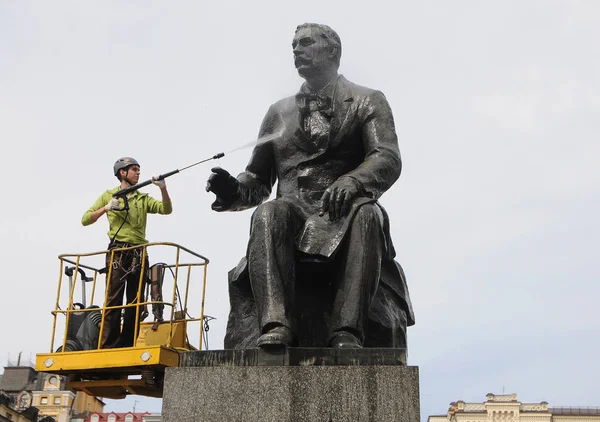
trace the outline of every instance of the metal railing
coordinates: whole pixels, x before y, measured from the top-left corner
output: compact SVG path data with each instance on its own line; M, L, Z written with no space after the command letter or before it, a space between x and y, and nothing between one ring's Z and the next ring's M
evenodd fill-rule
M136 308L135 325L133 343L135 347L139 334L140 318L143 309L153 305L161 305L170 309L170 317L158 323L169 324L169 332L165 346L172 347L175 323L184 322L183 330L187 348L202 350L206 285L208 258L172 242L156 242L143 245L119 248L83 254L63 254L58 257L60 261L60 272L54 311L52 311L53 323L50 351L54 353L58 319L61 314L65 316L64 333L60 352L66 351L71 315L75 313L102 312L96 349L100 349L104 330L107 311L130 308ZM141 266L135 301L118 306L107 306L108 295L113 268L115 253L142 249ZM173 278L173 284L170 300L146 300L143 295L146 278L148 249L160 247L174 249L175 257L172 263L162 263L164 268L169 270ZM188 313L192 270L200 267L202 274L201 296L198 317L193 317ZM188 342L187 324L198 321L200 328L199 341L197 347ZM100 274L106 274L106 285L102 301L98 303L96 292ZM65 272L70 274L69 279L67 307L61 307L61 296L63 289ZM78 286L82 289L83 308L75 309L78 304L73 298ZM100 267L86 263L94 258L106 258L106 267ZM87 299L85 283L92 283L89 308L85 306ZM181 300L180 284L184 284L183 300ZM85 270L93 272L93 277L86 277ZM180 263L181 257L192 262ZM180 283L180 278L184 278L185 282ZM75 266L69 268L68 264Z

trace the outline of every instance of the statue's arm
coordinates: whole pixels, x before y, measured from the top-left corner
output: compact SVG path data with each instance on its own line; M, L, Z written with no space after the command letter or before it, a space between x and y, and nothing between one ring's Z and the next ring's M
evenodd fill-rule
M261 138L265 138L274 133L280 128L280 116L272 105L262 122L259 134L258 142L253 151L249 162L245 171L238 175L237 179L239 183L239 197L229 210L238 211L254 207L266 200L270 196L272 188L276 180L276 175L273 150L273 141L261 142Z
M364 195L378 199L399 178L402 166L392 111L383 93L375 91L365 96L359 110L359 117L361 121L363 142L365 153L365 159L357 168L345 175L357 181Z

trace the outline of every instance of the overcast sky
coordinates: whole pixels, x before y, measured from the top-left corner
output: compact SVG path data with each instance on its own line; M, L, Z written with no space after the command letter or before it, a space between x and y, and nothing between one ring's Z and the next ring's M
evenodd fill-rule
M3 261L0 302L0 361L48 351L60 253L98 251L107 247L107 219L83 228L79 219L103 190L116 186L111 166L119 156L132 155L142 163L141 181L254 140L263 116L272 102L296 92L302 81L294 70L291 43L296 25L306 22L327 23L340 34L343 50L340 72L354 82L384 91L393 109L404 165L402 178L381 198L391 217L391 228L399 259L406 273L418 323L409 330L409 363L420 367L422 417L445 413L451 400L484 401L486 393L516 392L522 401L578 406L598 405L600 331L598 245L600 230L600 141L600 1L466 1L212 1L52 1L0 0L0 134L3 163L0 229ZM251 212L216 214L209 209L213 198L203 190L212 162L167 179L175 210L171 216L149 216L147 235L151 241L174 241L210 258L206 312L217 318L211 325L210 348L221 349L228 312L227 273L245 252ZM236 174L244 169L251 150L245 149L221 158L220 165ZM137 410L160 411L160 400L138 398ZM134 398L108 402L107 410L131 410ZM144 190L159 198L156 186Z

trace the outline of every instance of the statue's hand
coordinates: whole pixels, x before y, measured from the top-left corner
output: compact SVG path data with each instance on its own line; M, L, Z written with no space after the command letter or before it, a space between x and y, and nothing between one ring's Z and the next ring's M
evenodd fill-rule
M216 211L223 211L236 200L239 194L239 183L235 177L231 176L231 174L225 170L219 167L211 168L212 173L209 177L206 187L206 192L213 192L216 196L216 200L211 206L212 209Z
M323 216L327 211L329 214L329 219L332 221L336 220L347 214L348 211L353 201L358 195L360 189L357 181L350 177L342 177L337 180L326 190L321 198L321 204L320 215Z

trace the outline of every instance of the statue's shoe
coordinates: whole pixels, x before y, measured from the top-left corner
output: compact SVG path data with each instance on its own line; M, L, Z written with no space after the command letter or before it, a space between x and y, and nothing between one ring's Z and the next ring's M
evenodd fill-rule
M282 326L277 326L266 333L260 336L257 342L257 347L261 348L280 347L289 347L293 345L295 341L294 336L292 332L288 327Z
M334 334L334 336L330 339L329 346L332 348L362 348L362 344L358 338L352 334L348 332L339 332Z

